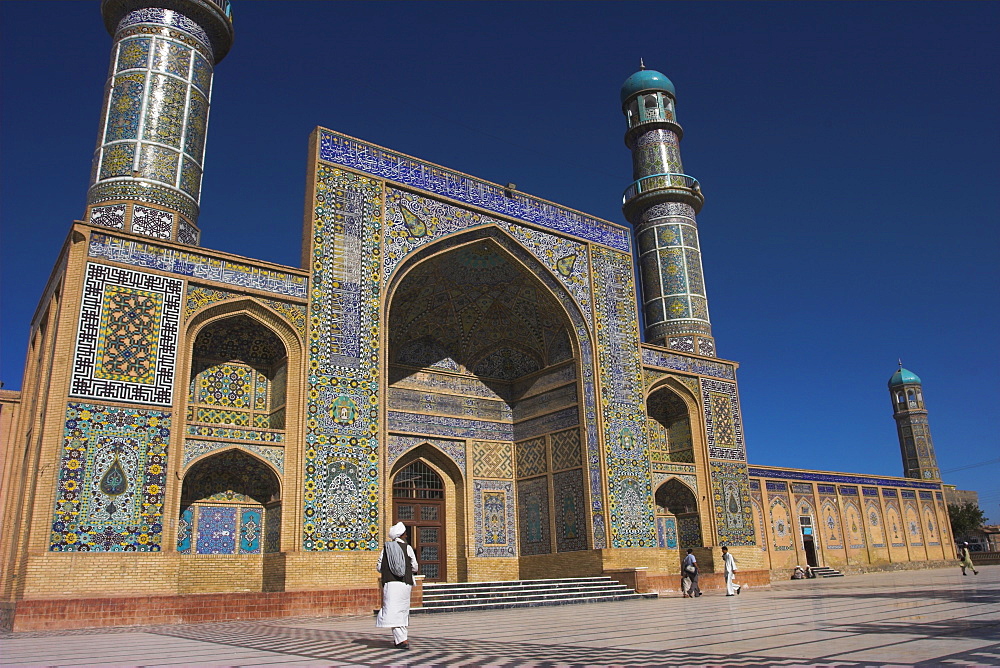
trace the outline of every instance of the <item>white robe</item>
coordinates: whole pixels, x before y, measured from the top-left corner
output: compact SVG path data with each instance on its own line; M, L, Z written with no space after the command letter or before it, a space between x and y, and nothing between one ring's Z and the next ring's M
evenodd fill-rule
M735 581L735 573L737 570L734 557L728 551L723 557L725 573L726 591L727 595L732 595L736 594L740 587Z
M407 627L408 623L410 605L411 585L402 582L395 581L384 583L382 593L382 606L378 613L376 621L376 627L381 628ZM412 546L406 545L407 556L410 560L412 571L417 573L418 565ZM384 554L384 548L379 557L376 569L380 571ZM397 539L397 542L404 542Z

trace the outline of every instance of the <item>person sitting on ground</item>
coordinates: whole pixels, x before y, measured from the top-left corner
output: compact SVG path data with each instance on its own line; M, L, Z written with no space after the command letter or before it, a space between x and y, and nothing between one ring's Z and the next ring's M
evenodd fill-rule
M799 565L796 565L793 571L791 578L792 580L804 579L806 575L806 571Z

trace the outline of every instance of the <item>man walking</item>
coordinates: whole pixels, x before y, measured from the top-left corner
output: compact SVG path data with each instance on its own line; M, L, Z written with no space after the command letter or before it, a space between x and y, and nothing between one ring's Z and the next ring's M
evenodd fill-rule
M967 576L966 570L967 568L971 569L975 575L978 575L978 571L974 567L969 548L969 542L963 542L961 550L961 557L960 565L963 576Z
M698 582L698 569L696 557L693 554L693 550L689 548L682 562L682 590L685 598L692 598L702 595Z
M376 626L380 628L392 627L395 648L409 650L408 635L408 622L411 590L414 583L413 574L419 569L414 550L401 539L407 529L401 521L390 528L387 541L379 557L376 568L380 573L383 587L382 594L382 606L377 616Z
M731 596L740 594L742 586L735 582L735 573L737 570L735 559L729 552L727 546L722 546L722 553L724 564L726 588L726 595Z

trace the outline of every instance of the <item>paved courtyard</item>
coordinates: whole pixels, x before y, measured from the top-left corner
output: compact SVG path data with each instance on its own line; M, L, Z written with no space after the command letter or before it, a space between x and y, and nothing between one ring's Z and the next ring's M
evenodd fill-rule
M85 631L22 633L0 637L0 663L4 666L367 666L398 665L433 666L543 666L598 665L630 666L855 665L1000 665L1000 566L985 566L977 576L962 577L958 568L865 575L835 579L780 582L767 589L745 590L742 596L729 598L716 591L694 600L676 597L626 602L412 616L410 652L393 650L389 630L375 629L372 617L278 620Z

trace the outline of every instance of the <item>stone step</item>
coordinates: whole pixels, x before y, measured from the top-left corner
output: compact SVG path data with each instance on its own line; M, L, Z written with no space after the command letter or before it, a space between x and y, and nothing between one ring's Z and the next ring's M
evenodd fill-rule
M457 603L449 605L439 605L411 609L411 614L420 613L454 612L458 611L498 609L591 603L657 598L657 593L643 594L632 592L630 593L614 593L603 595L574 596L569 598L539 597L527 597L508 600L496 600L471 603Z
M834 569L827 567L815 567L811 569L814 574L818 577L824 578L837 577L844 577L842 573Z
M423 607L414 609L410 612L419 613L528 607L656 598L656 594L640 594L606 576L593 577L463 583L425 583L423 590Z

